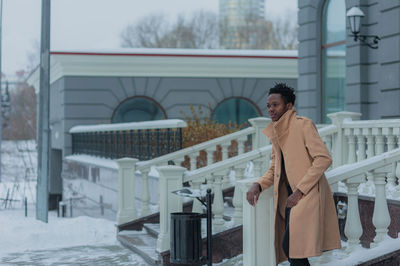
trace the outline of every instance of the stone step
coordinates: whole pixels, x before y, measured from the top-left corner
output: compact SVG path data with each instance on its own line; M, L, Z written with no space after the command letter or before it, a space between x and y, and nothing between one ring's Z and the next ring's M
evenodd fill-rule
M149 234L144 230L142 231L126 230L118 233L117 238L122 245L131 250L142 257L145 261L151 265L160 265L161 261L159 255L156 250L157 238L156 238Z
M143 223L143 228L145 229L147 233L157 239L160 232L160 225L155 223L145 223L144 225Z

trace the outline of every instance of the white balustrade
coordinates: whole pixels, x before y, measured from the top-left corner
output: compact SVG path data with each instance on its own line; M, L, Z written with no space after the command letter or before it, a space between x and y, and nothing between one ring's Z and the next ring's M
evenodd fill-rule
M171 213L178 212L182 212L182 198L171 192L182 188L183 178L183 174L186 169L182 167L178 166L162 166L156 168L159 173L159 183L160 199L159 203L160 209L160 232L158 236L156 250L160 253L170 249L170 217Z
M354 134L352 129L345 129L345 132L347 136L348 140L348 163L352 163L356 162L356 143Z
M352 178L347 179L345 182L348 190L347 194L348 198L348 205L346 222L345 227L345 234L348 239L347 253L352 252L356 246L360 243L360 238L363 231L361 223L359 210L358 203L358 188L361 183L366 181L364 175L360 175Z
M376 172L374 170L373 174L376 191L374 207L373 219L372 220L374 225L376 229L376 235L374 239L374 244L377 244L383 240L387 236L388 228L390 224L391 219L389 213L386 197L386 191L385 187L386 183L385 177L386 173Z
M222 184L223 174L212 174L212 176L214 180L214 196L212 206L212 211L214 215L213 224L216 231L219 231L224 224L225 223L223 219L224 205L223 199Z
M142 175L142 206L141 215L142 217L145 216L149 215L151 213L150 208L150 200L148 180L148 174L150 170L151 169L146 169L141 171Z
M249 122L255 130L255 132L253 135L252 142L253 150L263 147L270 144L269 140L265 136L262 131L263 131L272 120L267 118L262 117L259 117L255 118L249 119Z
M118 172L118 190L119 188L118 203L117 221L118 225L120 225L131 221L136 219L137 215L136 211L135 190L135 178L136 164L138 161L138 159L127 158L123 158L116 161L119 167Z
M374 135L372 135L371 129L367 129L368 131L367 136L366 134L367 142L367 158L370 158L374 156L375 154L375 148Z

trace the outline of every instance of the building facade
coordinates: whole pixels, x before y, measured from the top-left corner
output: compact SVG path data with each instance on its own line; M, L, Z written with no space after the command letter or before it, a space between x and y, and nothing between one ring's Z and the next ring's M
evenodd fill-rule
M343 110L362 113L362 119L400 118L400 1L396 0L379 1L371 0L298 0L299 46L298 50L299 58L299 73L297 97L299 113L310 117L317 122L329 122L325 114ZM378 49L372 49L367 46L355 41L351 34L346 13L353 6L359 7L365 15L361 20L361 35L377 35L381 39L378 44Z

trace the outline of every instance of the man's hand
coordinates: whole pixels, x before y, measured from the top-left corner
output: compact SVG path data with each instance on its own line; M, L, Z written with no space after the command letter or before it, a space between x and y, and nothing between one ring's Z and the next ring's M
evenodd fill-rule
M296 189L294 193L288 197L288 198L286 202L286 206L287 208L291 208L297 205L300 200L303 196L303 194L300 190Z
M253 184L249 190L248 189L247 196L247 201L248 201L250 205L255 206L256 202L257 204L258 198L259 196L261 191L260 189L260 185L257 183L253 183Z

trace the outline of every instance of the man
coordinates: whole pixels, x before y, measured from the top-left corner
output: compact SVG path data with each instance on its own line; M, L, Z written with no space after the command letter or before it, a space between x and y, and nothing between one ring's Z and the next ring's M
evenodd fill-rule
M324 172L330 165L332 161L330 155L318 133L314 123L308 118L297 116L294 106L295 100L294 90L283 83L279 83L270 89L267 104L268 109L272 122L262 131L270 140L272 144L271 162L269 169L247 192L247 200L254 207L261 192L273 185L274 189L274 212L275 244L276 264L289 259L290 265L309 265L308 257L319 256L325 251L340 248L341 246L336 212L332 194Z

